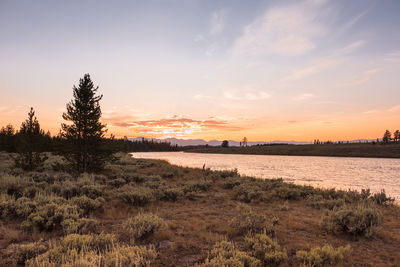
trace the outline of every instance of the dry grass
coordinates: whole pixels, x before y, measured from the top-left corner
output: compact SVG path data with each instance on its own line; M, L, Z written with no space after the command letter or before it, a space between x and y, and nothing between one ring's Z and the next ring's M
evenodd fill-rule
M267 224L271 223L273 217L279 218L276 228L276 236L272 238L287 255L281 266L298 266L303 263L296 256L297 251L330 245L335 248L350 245L352 249L349 256L340 262L338 266L400 266L400 207L391 205L385 206L377 205L384 221L376 227L376 233L370 237L356 236L343 233L330 233L321 228L321 222L326 210L312 207L307 199L308 195L326 195L335 199L345 199L348 206L363 200L359 194L341 192L329 192L296 186L290 186L279 181L263 182L246 178L237 178L235 173L204 172L200 169L194 169L174 167L163 161L131 159L122 153L120 163L109 165L103 174L78 177L63 176L56 172L47 169L46 174L56 179L40 178L40 182L34 182L32 178L39 175L32 173L22 174L29 186L35 187L38 191L31 199L37 203L47 200L62 205L78 203L75 198L67 199L62 197L63 191L54 190L52 197L48 197L57 183L66 191L65 183L69 183L69 192L81 197L86 196L92 199L103 198L93 209L87 209L78 214L82 218L89 218L97 221L98 225L91 235L113 234L117 237L113 248L130 246L151 247L157 251L157 258L151 258L153 266L191 266L205 262L215 244L225 240L232 242L239 251L243 251L249 255L259 255L246 248L246 237L254 233L240 233L229 224L236 215L239 202L235 190L226 188L226 184L229 179L238 179L241 184L256 183L257 190L261 189L261 195L257 192L255 201L246 201L253 213L267 218ZM0 266L5 265L10 257L10 245L37 242L41 240L48 247L58 247L65 234L61 228L53 227L49 230L32 229L30 233L20 227L25 218L11 217L3 213L3 203L0 207L1 214L0 239ZM131 244L125 236L124 223L129 218L148 213L156 215L164 221L168 227L161 227ZM123 178L131 186L137 186L149 188L152 200L142 205L126 202L118 196ZM176 201L161 198L158 189L167 186L183 191ZM12 168L8 166L0 171L6 173L12 172ZM90 252L96 257L100 252L90 247ZM71 189L73 184L80 184L77 188ZM246 186L247 190L253 190L254 186ZM287 190L295 192L287 194ZM114 179L121 179L113 183ZM27 193L21 190L22 195ZM292 196L297 196L291 201Z

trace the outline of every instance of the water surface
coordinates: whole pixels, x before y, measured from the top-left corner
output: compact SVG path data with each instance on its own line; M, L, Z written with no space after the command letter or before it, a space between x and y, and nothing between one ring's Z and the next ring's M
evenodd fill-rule
M383 189L398 201L400 200L400 159L378 158L323 157L299 156L250 155L228 154L192 153L176 152L137 152L132 154L134 158L164 159L172 164L181 166L202 168L204 164L213 170L237 169L239 173L243 175L265 179L274 178L283 178L285 181L327 188L353 189L360 190L363 188L369 188L374 192Z

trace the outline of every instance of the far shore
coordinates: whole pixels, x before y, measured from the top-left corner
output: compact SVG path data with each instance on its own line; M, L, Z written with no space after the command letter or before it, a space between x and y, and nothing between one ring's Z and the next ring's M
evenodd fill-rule
M294 145L288 144L266 145L242 147L201 147L185 150L185 152L196 153L234 154L272 155L293 156L319 156L342 157L356 157L379 158L400 158L400 143L392 143L388 144L378 143L352 143L350 144L320 144L316 145L312 144L308 145Z

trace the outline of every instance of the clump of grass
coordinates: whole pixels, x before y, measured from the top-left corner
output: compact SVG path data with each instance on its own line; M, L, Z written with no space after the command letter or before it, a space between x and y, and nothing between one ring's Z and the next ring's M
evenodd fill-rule
M321 222L322 227L328 231L336 233L341 232L350 234L355 235L363 235L368 237L372 235L375 231L376 226L378 226L382 220L382 216L376 207L371 203L365 201L356 205L346 205L335 209L331 211L327 211Z
M311 267L315 267L330 266L336 265L343 261L347 257L348 257L351 251L350 245L344 246L339 247L335 249L330 245L323 245L325 246L312 248L310 251L301 250L296 253L297 258L302 261L303 266Z
M127 234L130 238L137 239L141 239L147 237L152 234L167 227L166 222L161 218L151 213L139 214L126 220L123 224L124 235Z
M229 225L239 234L256 233L260 233L266 226L267 221L265 216L263 215L254 214L250 206L243 204L239 204L236 209L237 213L231 220Z
M264 233L262 234L257 234L253 236L246 236L245 240L249 253L254 257L262 261L264 266L276 266L280 265L283 261L287 259L286 251L282 250L276 241L272 240L269 236Z
M262 262L256 258L249 255L245 252L238 250L232 242L226 241L222 241L215 244L208 257L203 264L196 265L199 267L206 267L229 266L243 266L260 267L262 266Z

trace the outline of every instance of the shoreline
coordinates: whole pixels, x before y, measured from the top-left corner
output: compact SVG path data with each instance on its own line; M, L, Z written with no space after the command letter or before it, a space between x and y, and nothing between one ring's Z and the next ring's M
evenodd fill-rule
M292 156L340 157L369 158L394 158L392 159L400 158L400 143L384 144L363 143L359 144L355 143L353 144L334 144L312 145L272 145L262 146L240 147L221 147L193 148L183 151L190 153L202 153L225 154L258 155Z

